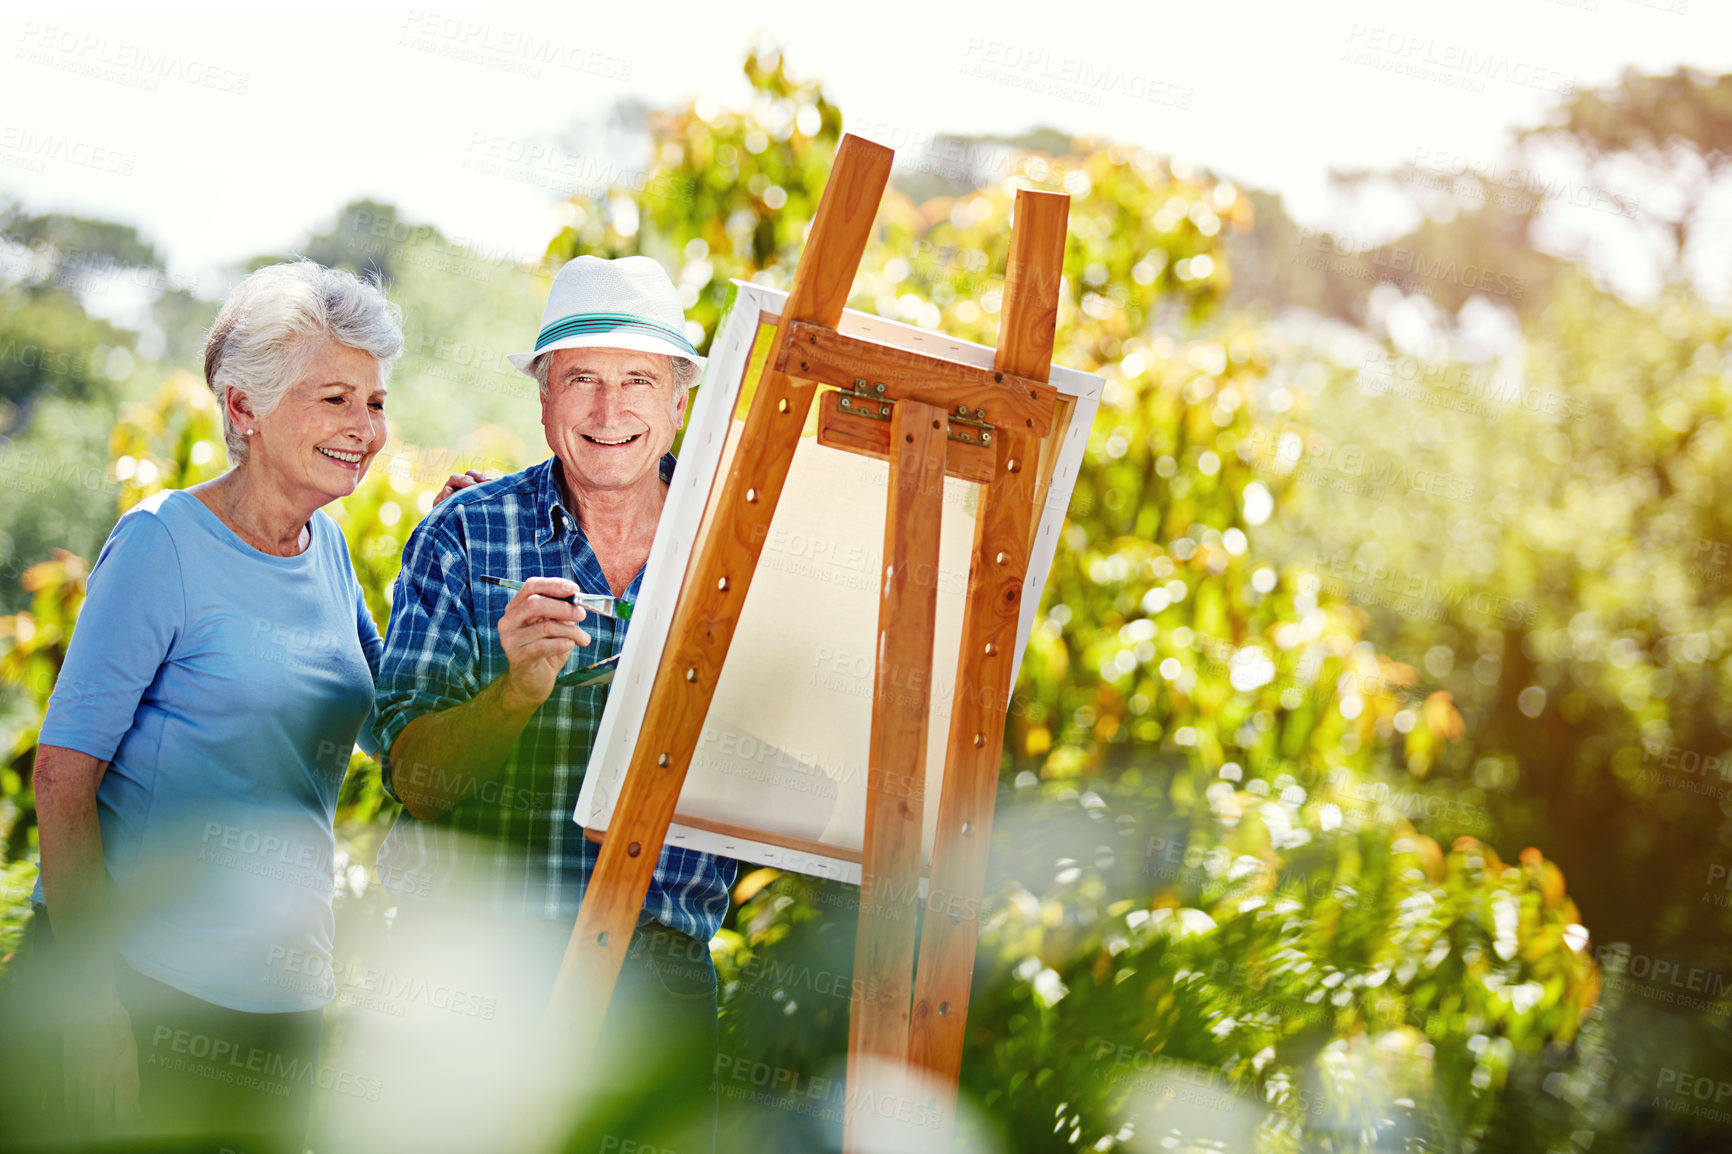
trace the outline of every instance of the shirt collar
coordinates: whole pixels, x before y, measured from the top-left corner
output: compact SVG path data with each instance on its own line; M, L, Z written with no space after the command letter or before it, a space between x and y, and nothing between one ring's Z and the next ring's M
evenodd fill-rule
M536 545L545 545L567 529L576 530L578 520L564 505L560 482L559 459L555 456L532 468L535 502L534 507L539 511L536 530ZM663 455L658 464L659 477L664 484L671 484L677 462L673 453L669 451Z

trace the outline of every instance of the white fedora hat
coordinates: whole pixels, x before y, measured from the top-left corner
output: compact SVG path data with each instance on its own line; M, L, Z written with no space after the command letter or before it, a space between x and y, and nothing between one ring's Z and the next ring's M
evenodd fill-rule
M676 289L662 266L649 256L629 256L611 260L582 254L563 266L553 280L535 346L532 352L508 354L507 358L517 369L533 377L532 363L539 355L560 349L584 347L605 347L664 354L692 361L701 371L706 359L698 355L685 332L686 319Z

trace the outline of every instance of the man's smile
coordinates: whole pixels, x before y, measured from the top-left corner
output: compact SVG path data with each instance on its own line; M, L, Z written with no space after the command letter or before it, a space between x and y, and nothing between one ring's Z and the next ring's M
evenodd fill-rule
M631 444L641 437L643 433L633 434L620 438L604 438L579 433L583 438L590 443L606 447L617 447Z

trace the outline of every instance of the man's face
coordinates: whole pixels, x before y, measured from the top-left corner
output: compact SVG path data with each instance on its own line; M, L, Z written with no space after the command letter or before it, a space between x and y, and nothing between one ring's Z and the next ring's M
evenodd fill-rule
M669 356L610 348L560 349L551 354L548 387L542 397L542 420L548 444L562 464L567 484L579 492L626 489L657 473L658 461L670 448L683 418L688 390L675 384Z

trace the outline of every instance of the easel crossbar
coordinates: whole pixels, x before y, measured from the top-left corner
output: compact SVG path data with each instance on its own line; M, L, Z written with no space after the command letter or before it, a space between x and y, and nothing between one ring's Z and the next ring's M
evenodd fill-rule
M1058 391L1045 381L1001 370L987 369L839 333L833 328L806 322L787 324L775 357L776 369L795 377L850 389L860 382L890 401L906 399L936 406L949 414L961 408L989 425L1045 436L1051 429Z

